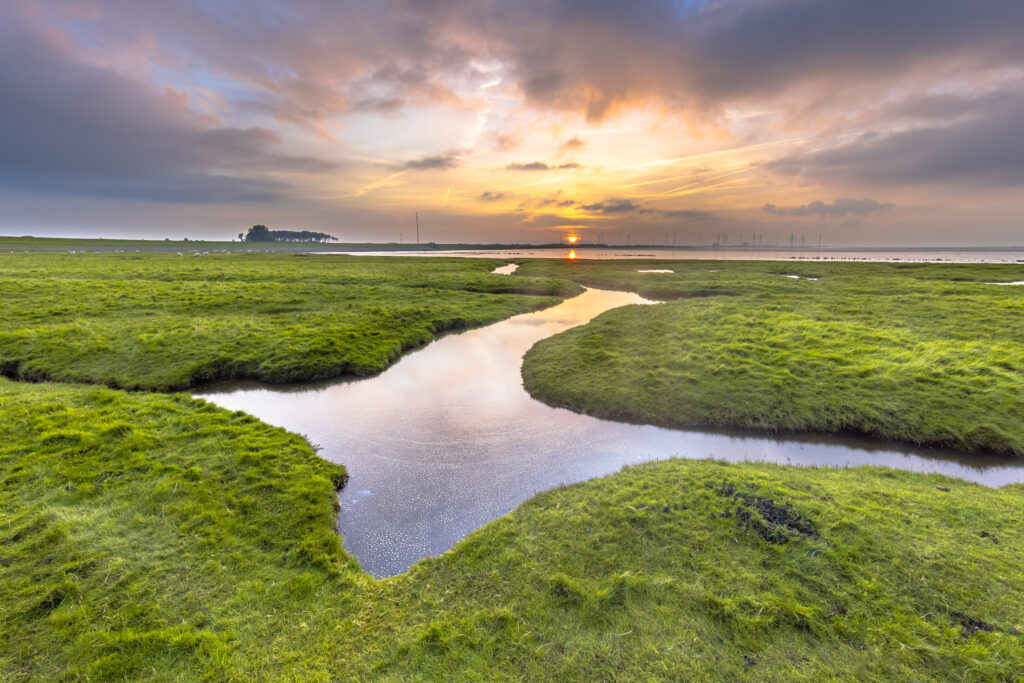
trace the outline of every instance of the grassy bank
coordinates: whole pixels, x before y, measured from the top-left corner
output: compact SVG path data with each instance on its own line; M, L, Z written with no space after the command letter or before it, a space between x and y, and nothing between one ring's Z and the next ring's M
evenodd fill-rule
M334 516L343 469L320 460L303 438L186 396L127 392L94 386L0 380L0 679L315 680L873 679L1012 680L1024 670L1024 530L1018 520L1024 488L991 489L950 479L877 469L818 470L677 460L634 467L614 476L546 492L469 536L451 551L392 579L376 580L360 570L335 533ZM852 429L917 440L934 424L962 448L1019 443L1020 311L1024 290L975 282L1024 279L1021 268L804 265L757 263L526 263L514 278L487 274L497 262L214 253L199 257L128 253L0 254L0 359L7 375L166 390L218 378L301 379L380 370L402 350L446 329L475 325L549 304L576 291L564 278L674 300L666 305L618 310L536 347L527 358L526 378L575 395L632 411L620 416L659 422L701 385L732 424L777 429L788 415L799 429ZM858 427L806 416L854 415ZM636 268L675 268L674 274L638 274ZM886 404L872 393L888 388Z
M424 343L442 331L481 325L519 313L549 306L579 291L572 283L548 278L514 279L488 273L499 261L456 259L388 258L211 252L195 258L191 253L0 253L0 372L11 378L96 383L131 389L172 390L223 379L248 378L276 382L308 380L381 371L404 350Z
M669 303L612 310L588 324L540 342L526 356L522 373L528 391L542 400L599 416L678 427L701 426L777 431L852 432L915 443L1018 455L1024 453L1024 287L987 284L1024 279L1023 266L672 261L660 262L528 262L519 271L528 276L568 277L587 285L631 290ZM638 273L638 269L672 268L673 273Z
M1018 520L1022 487L993 490L949 479L881 470L822 470L680 461L659 462L539 495L512 514L472 534L452 551L391 580L377 581L360 571L342 549L332 525L338 469L318 459L299 437L193 399L51 384L29 385L0 380L0 558L0 676L15 679L91 678L218 679L540 679L669 678L766 679L1011 679L1024 669L1020 605L1024 603L1024 534Z

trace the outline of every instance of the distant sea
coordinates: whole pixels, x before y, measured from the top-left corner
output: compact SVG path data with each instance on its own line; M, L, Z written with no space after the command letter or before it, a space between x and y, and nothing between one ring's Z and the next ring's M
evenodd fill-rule
M440 250L321 252L315 253L327 253L361 255L479 257L511 259L520 258L540 258L563 259L568 258L570 251L574 251L577 259L682 259L794 261L850 261L936 263L1024 263L1024 247L990 248L795 248L713 248L595 247L577 246L562 248L516 248L457 250Z

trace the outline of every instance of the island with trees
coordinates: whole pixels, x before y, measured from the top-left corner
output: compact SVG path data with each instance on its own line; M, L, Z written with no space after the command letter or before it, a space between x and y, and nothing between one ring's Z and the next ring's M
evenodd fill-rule
M256 242L323 242L338 241L337 237L329 234L305 230L298 231L290 230L271 230L267 226L259 224L251 227L246 234L240 233L238 237L241 241Z

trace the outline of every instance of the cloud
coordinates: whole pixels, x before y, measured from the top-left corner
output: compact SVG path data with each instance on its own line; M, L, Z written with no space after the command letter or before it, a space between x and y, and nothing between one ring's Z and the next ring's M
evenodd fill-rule
M555 214L533 214L524 220L531 228L554 227L560 227L570 225L579 225L579 220L575 218L567 217Z
M16 68L0 68L0 91L5 94L0 116L0 185L31 192L52 192L163 201L209 202L264 201L287 194L290 184L272 176L282 173L318 173L338 167L334 162L307 156L277 153L283 137L276 131L260 126L232 127L192 109L187 95L170 87L158 88L123 75L76 60L61 43L17 29L17 23L0 32L0 63L20 65Z
M369 97L353 101L350 107L350 111L361 112L384 113L392 113L396 112L407 104L406 100L399 97Z
M646 207L629 199L610 199L599 202L580 206L580 209L604 215L646 215L657 219L690 220L698 220L702 221L711 220L717 217L711 212L696 210L666 210Z
M653 210L645 208L629 199L610 199L603 201L581 206L582 210L608 215L615 214L652 213Z
M303 0L255 0L245 3L163 3L134 0L104 0L92 19L66 2L9 0L56 25L73 23L84 45L115 57L151 43L157 47L137 56L142 69L150 62L164 68L199 65L211 77L253 93L252 100L279 120L316 129L351 111L391 111L412 106L473 107L470 94L495 76L477 65L499 62L501 77L537 108L574 111L596 121L627 107L656 103L675 109L684 104L688 116L720 113L725 105L762 99L799 107L812 91L826 100L840 82L845 88L863 84L884 101L890 87L912 73L922 84L944 82L952 72L993 73L1018 68L1024 56L1024 4L1014 0L931 0L925 13L916 5L885 0L791 0L637 1L528 0L512 3L458 3L391 1L314 3Z
M349 83L345 89L344 96L350 110L363 110L392 112L409 105L422 106L448 105L453 106L461 104L461 98L439 79L440 74L431 72L424 63L409 67L400 67L392 63L386 63L370 73Z
M666 218L675 219L682 219L700 221L712 220L716 218L714 214L710 212L698 210L668 210L659 212Z
M507 152L528 139L531 150L552 148L548 163L526 156L509 170L566 171L577 168L574 150L594 148L609 157L691 148L678 124L728 135L751 151L750 185L700 188L716 193L769 184L783 210L796 210L785 186L822 187L829 197L929 195L950 208L986 206L985 224L1016 225L1014 193L1024 181L1024 138L1018 131L1024 104L1024 4L1016 0L932 0L926 8L883 0L638 0L536 0L477 2L254 0L247 2L159 2L155 0L7 0L0 5L0 189L189 202L297 201L302 196L326 195L333 211L381 168L369 159L392 158L387 201L410 202L415 192L396 191L421 171L454 169L478 161L487 173L509 160L494 161L491 147ZM693 210L661 210L655 200L589 199L595 224L707 219ZM596 174L579 192L599 192L609 176ZM638 117L612 126L611 117L632 112ZM771 147L784 139L807 139L806 144ZM711 156L708 174L727 170ZM515 195L532 209L544 201Z
M769 170L784 175L808 177L813 180L890 187L894 185L957 184L975 187L1010 187L1024 184L1024 137L1020 133L1021 113L1024 109L1024 93L1011 97L983 98L983 104L973 108L968 102L944 100L939 107L946 111L955 110L958 117L952 120L932 121L928 124L884 134L864 134L845 144L814 152L789 155L767 164Z
M536 171L559 170L568 170L581 168L581 165L575 162L568 162L556 165L550 165L544 162L536 161L527 163L512 163L507 165L504 169L512 171Z
M763 207L763 211L771 215L797 217L840 218L850 215L861 216L889 210L895 205L888 203L880 203L875 200L867 198L863 199L841 198L828 203L819 200L795 207L780 207L768 202Z
M517 147L522 143L521 139L505 134L499 134L495 137L495 141L493 147L496 151L502 152L511 150Z
M536 162L522 163L510 163L505 168L506 170L517 171L544 171L551 170L551 168L547 163L537 161Z
M895 5L884 0L838 0L815 2L808 0L718 0L714 2L677 3L660 1L625 3L554 0L545 12L528 2L508 28L517 35L513 52L521 89L533 106L572 109L596 121L619 109L645 102L659 102L669 107L686 106L694 113L720 111L724 104L768 99L783 103L790 92L804 95L792 104L800 107L812 91L826 99L839 82L845 89L864 85L885 96L886 87L911 74L921 82L941 83L957 69L995 72L1020 65L1024 44L1016 38L1024 28L1024 4L1008 0L986 1L983 9L970 0L933 0L926 15L910 4Z
M479 195L478 199L482 201L492 202L493 201L497 201L505 198L505 194L501 192L486 191Z
M536 204L539 207L553 206L564 207L570 207L576 205L577 202L571 199L564 199L557 195L554 197L550 197L539 200Z
M405 161L400 166L400 170L448 170L456 167L460 164L459 152L455 151L449 151L441 154L426 156L415 159Z

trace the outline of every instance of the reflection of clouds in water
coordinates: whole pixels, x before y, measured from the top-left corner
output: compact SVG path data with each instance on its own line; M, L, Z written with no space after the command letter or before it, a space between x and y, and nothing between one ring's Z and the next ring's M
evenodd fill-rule
M801 437L789 439L746 437L733 434L673 430L601 420L536 402L523 391L520 374L521 357L536 341L584 322L613 307L646 302L633 293L590 290L551 309L515 317L484 328L449 335L408 354L377 377L293 387L284 390L249 384L223 387L204 396L226 408L242 410L303 435L323 447L321 456L345 464L350 475L338 521L347 545L367 570L379 575L397 574L422 557L443 553L468 532L505 513L541 490L619 471L624 465L672 457L762 461L807 466L879 465L947 474L992 485L1024 480L1024 464L1008 467L1005 460L949 457L938 451L901 452L902 448L852 439Z

